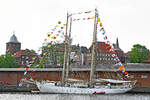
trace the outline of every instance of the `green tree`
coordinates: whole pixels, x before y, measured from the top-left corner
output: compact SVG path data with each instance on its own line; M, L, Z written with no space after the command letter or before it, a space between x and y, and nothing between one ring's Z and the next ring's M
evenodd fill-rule
M64 47L63 43L58 43L60 42L53 44L48 44L47 46L43 46L42 50L43 60L43 64L49 64L50 63L56 65L57 64L61 64L62 65L63 64L64 50L63 45Z
M130 62L133 63L141 63L146 60L148 59L149 50L144 46L143 46L139 44L137 44L133 45L133 46L130 57Z
M0 58L0 68L16 68L17 67L17 63L14 58L13 55L6 53L5 55L1 55Z
M36 53L36 51L32 49L31 50L32 53Z

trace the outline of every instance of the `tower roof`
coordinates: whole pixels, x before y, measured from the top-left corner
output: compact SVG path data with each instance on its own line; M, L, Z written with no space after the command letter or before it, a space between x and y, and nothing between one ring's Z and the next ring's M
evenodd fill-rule
M113 44L114 49L120 51L122 51L119 46L119 42L117 37L116 42L116 44Z
M11 37L9 42L14 43L20 43L17 39L17 38L14 33Z

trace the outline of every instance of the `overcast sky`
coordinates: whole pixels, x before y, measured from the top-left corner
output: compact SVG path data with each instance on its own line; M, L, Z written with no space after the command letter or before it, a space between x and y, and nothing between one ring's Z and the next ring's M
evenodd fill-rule
M21 42L22 49L33 49L38 50L39 47L41 47L43 42L46 37L47 32L55 26L58 21L66 21L66 15L67 11L70 13L82 12L83 11L94 10L97 6L98 12L99 10L100 17L106 31L108 37L111 42L115 44L117 36L119 40L120 48L125 52L130 51L133 45L137 43L144 45L150 50L150 39L149 35L150 31L150 5L149 7L150 1L148 0L1 0L0 3L0 54L4 54L6 50L6 42L8 42L13 34L14 30L19 42ZM90 46L92 38L93 26L93 20L73 22L72 29L73 44L77 44L84 45L88 47ZM84 15L80 16L73 16L77 18L82 17L93 16L91 15ZM103 42L102 35L98 34L99 39Z

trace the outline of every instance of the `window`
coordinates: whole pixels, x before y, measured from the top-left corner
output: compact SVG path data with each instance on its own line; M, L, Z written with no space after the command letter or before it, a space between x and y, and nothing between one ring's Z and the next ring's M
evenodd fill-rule
M130 78L134 78L134 75L130 75Z
M26 64L30 63L28 62L30 61L26 60Z
M27 55L26 59L30 58L28 57Z
M141 78L147 78L147 75L141 75Z
M24 61L21 61L22 65L24 64Z

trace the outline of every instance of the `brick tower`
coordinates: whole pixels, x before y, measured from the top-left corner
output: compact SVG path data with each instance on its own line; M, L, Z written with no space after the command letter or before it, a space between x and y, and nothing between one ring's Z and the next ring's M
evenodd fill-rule
M10 39L10 41L6 43L6 53L10 53L13 54L20 50L21 48L21 44L22 43L18 42L16 35L15 37L15 34L13 34Z

